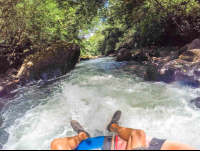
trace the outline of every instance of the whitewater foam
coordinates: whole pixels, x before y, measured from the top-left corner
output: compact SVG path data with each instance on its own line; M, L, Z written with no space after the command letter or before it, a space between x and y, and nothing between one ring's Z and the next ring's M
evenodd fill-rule
M20 101L15 107L10 104L12 110L8 110L3 114L6 124L11 120L10 125L5 128L9 136L7 143L3 145L3 149L50 149L51 142L56 138L69 137L77 134L71 129L70 122L72 119L80 121L84 128L90 132L92 136L107 135L114 135L105 130L106 125L115 111L122 110L122 117L120 121L122 126L138 129L142 129L146 132L148 136L156 137L162 139L168 139L185 143L200 149L200 131L199 127L200 121L200 111L196 110L190 105L189 100L196 96L200 89L194 89L187 87L182 88L160 82L152 83L136 79L130 75L126 75L120 70L117 72L115 68L112 75L112 71L107 72L109 65L113 68L112 60L102 59L99 61L91 61L79 64L79 68L70 73L71 76L67 79L60 81L53 85L47 87L34 89L35 91L31 90L21 94L22 96L13 100L15 102ZM28 101L23 113L21 110L25 104L20 104L25 101ZM86 67L88 72L79 72L85 69ZM16 116L14 120L12 118L16 111ZM97 67L98 62L103 65ZM90 72L89 68L93 69ZM105 70L102 75L104 68Z

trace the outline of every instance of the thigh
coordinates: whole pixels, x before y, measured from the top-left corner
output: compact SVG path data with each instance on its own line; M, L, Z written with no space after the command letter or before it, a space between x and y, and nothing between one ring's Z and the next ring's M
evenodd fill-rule
M172 141L168 140L163 144L163 145L161 149L162 150L196 150L196 149L190 146L185 144Z

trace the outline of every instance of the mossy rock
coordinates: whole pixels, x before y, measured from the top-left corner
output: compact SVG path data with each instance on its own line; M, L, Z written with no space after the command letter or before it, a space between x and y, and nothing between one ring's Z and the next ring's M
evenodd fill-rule
M56 42L58 43L51 44L51 46L44 50L39 51L36 53L27 57L24 62L17 76L21 80L23 81L26 80L30 78L36 78L36 79L43 73L47 71L58 70L59 70L64 74L65 74L72 69L73 69L78 61L80 54L80 49L78 45L76 44L69 44L66 42Z

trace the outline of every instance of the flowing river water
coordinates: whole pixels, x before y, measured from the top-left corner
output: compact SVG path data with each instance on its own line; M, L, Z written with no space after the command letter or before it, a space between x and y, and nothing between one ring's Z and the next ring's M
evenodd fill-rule
M75 69L67 75L53 83L41 83L41 80L36 83L30 83L25 86L18 89L17 95L12 98L4 98L0 100L5 104L1 109L1 117L4 121L0 128L0 145L2 149L20 149L24 150L31 149L50 149L51 142L56 138L67 137L71 136L75 134L70 125L70 121L73 119L80 121L83 125L93 136L106 135L114 135L105 131L105 126L115 111L122 110L122 116L120 122L122 126L135 128L144 130L148 135L162 139L168 139L185 143L200 149L200 111L190 104L190 100L196 97L200 94L200 88L194 88L186 87L175 83L171 84L167 84L160 82L145 82L142 78L123 69L127 66L127 62L116 63L113 58L104 58L88 61L78 63Z

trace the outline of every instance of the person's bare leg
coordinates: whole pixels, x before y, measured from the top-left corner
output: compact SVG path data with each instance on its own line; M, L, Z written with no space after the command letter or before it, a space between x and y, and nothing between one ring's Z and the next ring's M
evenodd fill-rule
M119 134L120 138L121 138L129 143L127 145L127 150L132 150L139 147L146 147L146 136L145 132L141 130L137 130L129 128L120 127L120 126L116 124L112 124L111 127L111 131L113 132L117 132L115 133Z
M51 149L54 150L73 150L77 149L77 148L81 142L89 138L87 136L85 133L82 132L80 133L76 136L75 137L71 137L67 138L59 139L54 140L51 144Z

